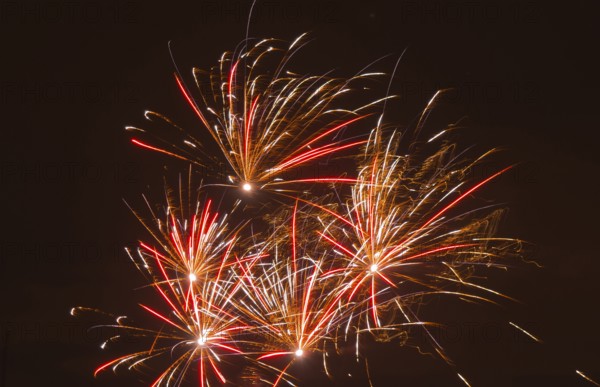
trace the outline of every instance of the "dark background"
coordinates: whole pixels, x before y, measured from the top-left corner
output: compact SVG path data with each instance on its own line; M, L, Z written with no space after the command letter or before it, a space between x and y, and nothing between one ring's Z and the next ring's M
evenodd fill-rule
M308 30L314 40L293 67L300 71L323 72L334 68L341 75L350 75L381 56L408 49L392 85L392 92L403 97L392 106L400 121L413 119L438 87L456 88L444 109L469 118L460 143L483 150L496 145L507 149L498 159L498 166L520 161L518 168L496 181L486 194L510 208L500 234L529 240L536 247L528 254L545 267L517 263L508 273L492 273L488 285L518 299L523 303L502 302L501 306L464 305L441 300L430 303L427 312L450 327L439 338L456 364L452 367L437 359L419 355L415 349L390 344L371 348L370 372L375 386L462 386L455 373L459 372L475 386L591 386L575 373L576 368L600 381L600 315L598 308L600 261L598 254L598 85L597 78L598 2L562 1L375 1L262 1L257 5L249 36L291 39ZM0 1L2 52L0 79L2 232L0 236L1 341L0 386L118 386L142 385L127 372L91 377L95 367L120 352L100 351L101 334L86 331L90 322L69 317L69 309L80 304L119 314L138 314L136 287L144 283L122 250L146 235L121 199L141 204L141 193L161 188L165 165L175 171L186 167L176 161L133 147L122 127L141 122L144 109L154 109L184 123L194 123L193 117L176 89L166 41L172 40L178 63L186 72L194 65L205 69L214 64L222 51L233 49L244 36L249 5L248 1L200 1L157 5L142 1L69 1ZM541 338L544 344L534 343L507 324L512 320ZM358 376L339 380L338 385L364 384L362 367L349 368ZM376 69L390 72L395 58L380 63ZM301 371L310 375L313 367Z

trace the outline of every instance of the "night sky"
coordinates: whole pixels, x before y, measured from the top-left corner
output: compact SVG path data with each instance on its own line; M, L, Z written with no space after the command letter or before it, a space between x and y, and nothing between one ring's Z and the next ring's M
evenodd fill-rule
M475 386L592 386L574 373L576 369L600 382L600 311L597 297L600 293L598 150L600 135L598 121L598 2L490 1L259 1L250 28L250 38L276 37L290 41L307 31L313 40L291 66L298 72L350 75L389 53L374 69L390 73L399 54L407 48L390 90L401 97L390 105L390 116L401 126L411 123L438 88L455 88L442 108L449 122L464 116L465 127L457 138L461 145L483 151L495 146L504 149L489 168L516 163L520 165L482 191L483 198L503 203L508 209L499 234L532 242L528 255L544 267L518 262L507 272L491 272L487 285L521 301L502 301L500 307L433 299L426 307L428 317L447 324L448 332L441 332L441 343L455 362L453 367L436 358L421 355L414 349L392 344L368 347L373 386L464 386L455 373L460 372ZM145 283L122 249L148 237L122 200L143 206L141 194L150 192L159 201L164 177L186 169L185 163L134 147L124 129L125 125L141 125L146 108L163 113L185 126L199 125L177 89L167 44L170 40L178 66L186 73L193 67L210 68L224 50L231 50L244 38L249 1L190 1L183 5L151 4L144 1L107 2L53 1L0 2L2 53L0 80L0 106L2 110L0 182L4 216L0 236L1 341L0 386L121 386L148 385L149 377L128 372L106 373L94 380L93 369L127 349L102 351L98 347L105 332L86 330L94 321L69 316L72 306L92 306L111 313L147 318L137 305L144 293L136 289ZM338 380L336 385L365 385L363 367L344 365L356 377ZM312 385L328 385L318 373L319 360L302 370ZM511 320L544 340L543 345L533 342L508 325ZM380 82L380 95L386 92L387 82Z

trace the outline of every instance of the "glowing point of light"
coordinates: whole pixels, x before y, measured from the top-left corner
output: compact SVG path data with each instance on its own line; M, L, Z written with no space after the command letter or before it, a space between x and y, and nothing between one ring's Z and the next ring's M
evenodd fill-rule
M295 355L298 357L301 357L303 355L303 351L302 349L298 349L295 351Z
M376 264L372 264L370 267L370 272L373 273L377 272L378 269L378 265Z
M197 343L199 346L203 346L206 342L206 337L204 336L200 336L197 341Z
M190 273L189 276L189 280L192 282L196 281L197 278L195 274L194 273Z
M252 187L249 183L245 183L242 185L242 189L246 191L250 191L252 188Z

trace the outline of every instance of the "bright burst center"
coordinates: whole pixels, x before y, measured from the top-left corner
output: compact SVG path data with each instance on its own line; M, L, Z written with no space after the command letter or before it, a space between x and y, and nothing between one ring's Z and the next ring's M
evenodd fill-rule
M192 282L196 281L197 278L195 274L194 273L190 273L189 276L189 280Z
M206 337L203 335L198 338L197 342L199 346L203 346L206 342Z
M301 357L303 354L303 350L301 349L297 349L295 352L296 357Z
M252 188L252 187L249 183L245 183L242 185L242 189L246 191L250 191Z
M376 264L372 264L370 267L370 272L372 273L376 273L378 269L378 265Z

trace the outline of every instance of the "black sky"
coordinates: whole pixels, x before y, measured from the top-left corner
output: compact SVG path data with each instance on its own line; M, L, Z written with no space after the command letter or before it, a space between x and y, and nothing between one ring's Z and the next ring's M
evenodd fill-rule
M507 273L493 273L489 285L518 299L523 303L502 302L501 306L473 306L437 300L427 306L429 314L447 323L451 330L441 336L456 366L418 354L414 349L388 345L372 348L371 374L375 386L461 386L457 370L476 386L591 386L574 372L578 369L600 381L600 316L597 297L600 293L598 153L598 4L593 1L362 1L259 1L249 36L291 39L307 31L314 40L295 63L294 69L350 75L383 55L393 55L375 68L389 72L397 55L408 48L392 85L392 93L401 95L391 114L403 125L416 115L438 87L456 88L444 108L453 118L466 116L467 127L458 142L482 150L497 146L505 149L497 164L520 162L520 166L483 193L510 208L500 233L533 242L531 254L544 268L519 263ZM179 66L186 72L193 66L208 68L214 64L222 51L231 50L244 38L249 1L190 1L182 5L136 1L69 1L0 1L1 40L0 105L2 112L0 183L4 209L0 237L1 341L0 386L133 386L138 377L106 375L94 380L92 370L111 355L100 351L98 334L87 332L88 322L69 318L69 308L82 304L118 314L131 314L140 296L134 289L144 283L121 249L146 235L121 200L140 201L142 192L160 192L165 169L180 171L185 165L133 147L123 129L127 124L140 124L145 109L157 110L188 124L195 122L174 84L167 42L171 40ZM508 326L508 321L515 321L544 340L544 344L533 343ZM352 379L345 379L337 385L349 385Z

